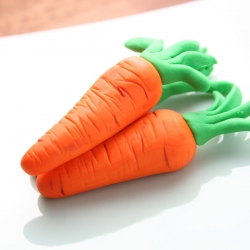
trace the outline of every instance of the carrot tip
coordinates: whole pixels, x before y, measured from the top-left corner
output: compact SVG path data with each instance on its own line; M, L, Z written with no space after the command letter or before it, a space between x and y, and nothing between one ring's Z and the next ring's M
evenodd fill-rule
M33 160L29 155L29 154L26 153L21 160L21 166L24 171L28 174L34 176L35 176L38 174L34 172L35 167L34 169L35 164Z

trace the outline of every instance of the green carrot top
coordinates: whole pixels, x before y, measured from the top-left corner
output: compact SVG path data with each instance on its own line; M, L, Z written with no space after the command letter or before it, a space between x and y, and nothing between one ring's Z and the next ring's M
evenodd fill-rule
M152 63L157 70L162 80L163 88L162 96L159 103L168 97L174 94L178 94L196 90L204 92L208 90L210 86L209 80L206 77L213 71L213 65L217 62L215 58L209 55L205 54L206 49L200 49L199 44L195 41L184 40L168 48L164 49L162 40L158 40L149 38L142 38L133 38L125 43L126 47L136 52L140 52L142 57Z
M226 82L219 81L215 82L211 82L211 86L208 92L213 93L215 100L211 107L203 111L195 112L191 112L183 115L184 119L186 120L190 127L193 132L197 145L202 145L212 138L221 134L233 133L243 131L250 131L250 120L246 119L250 114L250 101L244 104L240 105L242 100L242 96L240 91L238 87L232 83Z
M191 112L183 115L193 132L197 145L202 145L212 138L221 134L231 133L250 130L250 120L246 119L250 114L250 101L240 106L242 99L242 95L238 87L232 83L224 81L211 81L206 77L213 71L213 66L216 62L215 58L209 55L205 54L206 49L200 49L198 42L185 40L165 49L163 47L163 41L147 38L134 38L125 43L126 47L134 51L141 53L141 57L147 60L154 65L161 77L162 83L162 96L158 104L171 95L184 93L196 90L197 91L212 93L215 99L214 104L205 111Z

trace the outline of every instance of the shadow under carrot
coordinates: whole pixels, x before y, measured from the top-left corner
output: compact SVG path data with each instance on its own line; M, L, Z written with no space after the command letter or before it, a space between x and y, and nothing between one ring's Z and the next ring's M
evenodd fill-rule
M63 199L50 200L39 196L38 203L39 209L43 215L28 222L24 228L24 235L28 241L38 245L55 246L80 242L96 237L115 232L155 216L160 213L169 209L184 205L193 201L199 193L203 185L218 176L225 176L231 174L233 169L250 165L249 151L250 141L247 137L249 133L241 132L241 133L225 135L224 138L216 137L201 147L198 147L197 152L193 160L187 167L176 172L152 176L117 184L94 190ZM198 97L189 95L184 97L180 96L179 101L183 98L181 106L185 107L185 102L194 105ZM169 100L168 107L175 101L175 99ZM178 112L183 113L179 109Z

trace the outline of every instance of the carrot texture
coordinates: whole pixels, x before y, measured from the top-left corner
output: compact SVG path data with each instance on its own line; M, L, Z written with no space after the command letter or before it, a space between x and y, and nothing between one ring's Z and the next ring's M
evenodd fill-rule
M24 171L31 175L37 175L48 171L84 153L115 134L146 113L155 106L162 94L162 83L159 74L153 65L143 58L133 56L122 61L110 69L99 78L74 107L71 111L70 111L29 149L23 157L21 161L21 165Z
M69 196L90 190L117 183L157 174L171 172L178 170L186 166L194 157L196 150L196 145L202 145L212 138L221 134L233 133L243 131L250 131L250 123L248 118L250 115L250 101L241 105L242 97L241 92L237 86L229 82L221 81L210 81L210 88L208 92L213 94L214 98L214 103L208 108L202 111L194 112L190 112L183 115L171 110L158 110L144 115L105 141L81 155L67 162L48 172L38 175L36 183L39 191L43 196L50 198L60 198Z
M157 110L152 113L148 113L113 136L80 156L46 173L42 174L37 177L37 185L38 189L43 196L51 198L57 198L64 197L101 187L146 176L175 171L180 169L187 165L192 159L196 151L196 143L191 130L182 116L174 111L166 110Z
M136 56L130 57L122 61L103 74L90 88L70 111L29 149L24 155L21 161L21 165L24 171L30 175L36 176L47 172L81 155L111 137L142 116L147 113L159 103L163 101L171 95L183 93L191 91L207 91L210 86L209 81L206 76L210 74L217 59L204 53L197 42L193 41L185 40L165 49L161 40L142 38L135 38L128 41L125 45L130 49L141 52L140 57Z

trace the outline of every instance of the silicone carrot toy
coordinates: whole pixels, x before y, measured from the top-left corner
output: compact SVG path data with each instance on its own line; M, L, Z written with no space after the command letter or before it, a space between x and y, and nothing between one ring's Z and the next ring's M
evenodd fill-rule
M209 91L213 92L215 99L214 103L208 110L190 113L188 113L182 116L174 111L168 110L158 110L143 116L107 140L80 156L48 172L37 177L37 185L38 189L43 196L51 198L58 198L72 195L89 190L120 182L126 181L151 175L175 171L180 169L187 165L195 155L196 149L196 144L202 145L213 137L223 133L229 133L246 130L250 130L250 125L249 120L243 118L250 116L250 102L239 106L241 102L241 94L238 88L234 85L224 82L213 82ZM214 89L224 92L229 92L226 97Z
M173 95L184 93L196 90L203 91L207 86L206 79L198 74L193 72L192 68L195 69L206 76L209 76L213 69L213 65L217 61L213 58L208 59L208 58L204 53L206 52L206 48L200 49L198 43L194 41L183 41L169 48L162 51L163 45L163 40L156 40L149 38L133 38L125 43L126 47L136 52L140 52L142 57L149 61L155 66L159 73L163 81L162 91L162 95L158 103L159 104L167 98ZM166 65L163 63L165 60L173 66L174 64L175 69L169 67L169 71L166 75L165 71ZM179 64L188 66L190 67L182 67L182 71L176 72ZM181 54L183 57L176 57ZM170 81L172 84L165 84ZM191 50L194 53L190 53ZM175 79L178 82L174 82ZM198 84L198 86L194 86Z
M171 86L172 82L176 87L176 82L180 80L177 92L185 92L194 89L198 91L207 91L209 88L209 83L206 75L211 71L216 60L199 49L198 43L193 41L183 41L167 49L163 49L163 41L144 38L138 38L127 41L126 46L133 49L138 48L143 51L140 57L131 57L122 61L103 74L92 86L72 109L28 150L21 160L21 166L29 175L37 175L48 171L86 152L117 133L149 111L159 102L162 94L162 85ZM189 83L190 87L185 86ZM164 94L164 99L167 95L168 94ZM167 86L164 91L168 90Z

